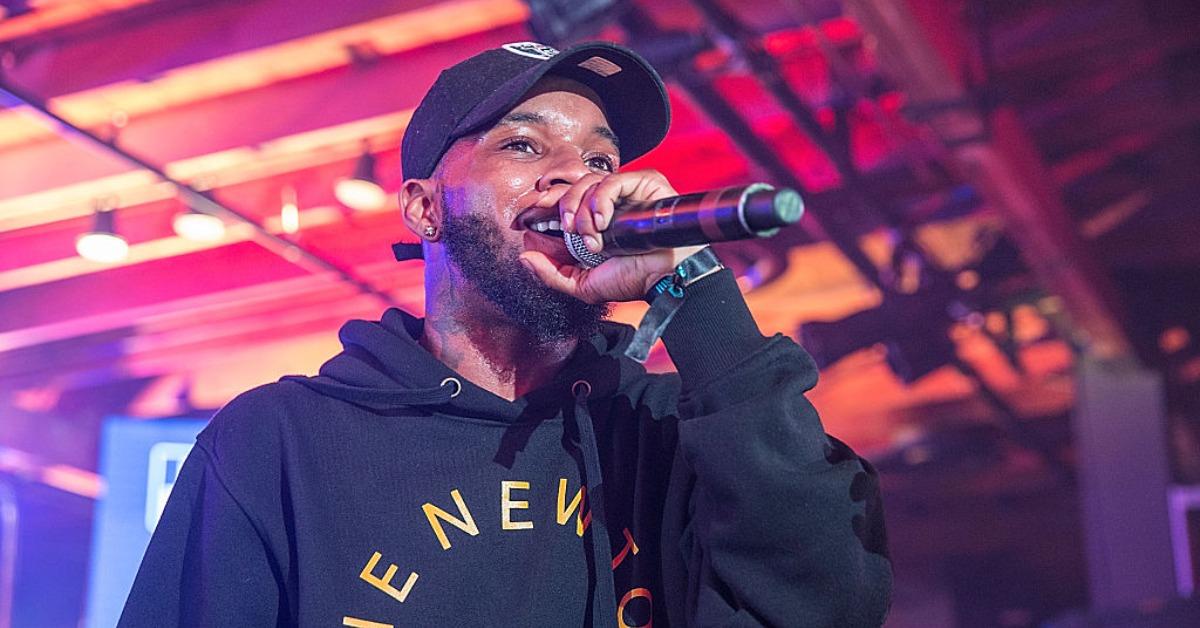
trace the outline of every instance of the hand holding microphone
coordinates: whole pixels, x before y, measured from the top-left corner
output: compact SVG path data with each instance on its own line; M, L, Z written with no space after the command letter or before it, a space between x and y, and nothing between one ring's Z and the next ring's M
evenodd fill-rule
M726 241L773 236L780 228L797 222L803 214L803 203L798 193L788 188L776 189L766 184L754 184L670 197L653 201L621 204L615 211L609 227L601 232L603 249L599 252L590 251L579 234L564 231L563 236L569 252L585 267L592 268L615 256L638 255L655 249L674 248Z
M661 173L649 169L608 175L588 175L575 182L559 201L566 247L578 261L574 263L558 262L538 251L527 251L520 256L522 263L550 287L590 303L637 300L684 259L711 242L771 236L783 226L797 222L803 211L803 203L795 191L756 184L680 196ZM585 238L593 243L590 248L584 244Z

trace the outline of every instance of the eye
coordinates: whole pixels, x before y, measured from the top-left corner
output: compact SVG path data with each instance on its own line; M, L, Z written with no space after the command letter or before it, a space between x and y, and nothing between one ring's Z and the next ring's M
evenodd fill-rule
M501 146L501 150L511 150L517 152L535 154L537 151L533 143L527 139L521 138L516 138L505 141Z
M585 161L589 168L596 169L611 173L615 171L615 160L611 157L607 155L595 155L587 158Z

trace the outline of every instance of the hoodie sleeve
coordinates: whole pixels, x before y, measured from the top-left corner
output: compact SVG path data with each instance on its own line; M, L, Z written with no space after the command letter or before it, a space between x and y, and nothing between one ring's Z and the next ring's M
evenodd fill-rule
M118 624L119 628L203 626L275 626L281 624L280 603L284 597L278 567L254 518L231 492L228 481L218 469L213 451L213 428L231 418L237 401L216 416L185 461L144 556Z
M842 443L826 435L816 412L804 395L817 383L817 368L807 353L785 336L762 337L729 271L724 270L691 286L685 303L667 329L663 339L681 375L679 442L672 485L679 503L677 521L663 524L679 541L679 554L671 556L664 546L664 568L684 570L687 591L667 591L668 596L679 596L685 617L672 617L672 624L708 626L879 626L883 621L890 601L891 567L887 555L877 477L873 468Z

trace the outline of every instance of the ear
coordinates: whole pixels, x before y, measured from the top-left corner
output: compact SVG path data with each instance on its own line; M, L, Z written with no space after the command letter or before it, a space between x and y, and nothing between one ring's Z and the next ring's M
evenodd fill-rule
M437 241L440 237L442 223L441 206L435 182L430 179L410 179L405 181L399 193L399 203L406 226L421 239L427 241Z

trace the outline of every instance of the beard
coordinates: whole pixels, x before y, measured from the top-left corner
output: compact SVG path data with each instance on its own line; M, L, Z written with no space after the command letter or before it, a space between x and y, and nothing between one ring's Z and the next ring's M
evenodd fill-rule
M493 222L476 215L459 215L448 211L444 218L442 241L451 262L458 269L465 280L470 283L507 318L531 338L542 344L570 339L583 339L597 332L601 321L609 314L610 307L608 303L590 304L549 287L519 262L520 248L506 243Z

